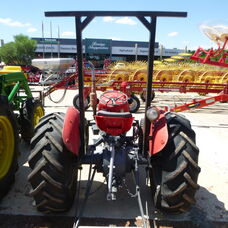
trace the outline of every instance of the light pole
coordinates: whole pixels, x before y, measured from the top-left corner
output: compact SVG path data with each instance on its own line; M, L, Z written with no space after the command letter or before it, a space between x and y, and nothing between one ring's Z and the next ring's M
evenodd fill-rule
M50 20L50 29L51 43L51 58L53 58L52 44L52 22Z
M58 25L58 58L60 58L60 30Z
M43 49L43 60L45 57L45 48L44 41L45 43L44 38L44 25L42 20L42 35Z
M164 48L162 44L160 46L160 60L162 60L163 54L163 50Z
M135 43L135 61L137 61L138 49L138 45L139 44Z

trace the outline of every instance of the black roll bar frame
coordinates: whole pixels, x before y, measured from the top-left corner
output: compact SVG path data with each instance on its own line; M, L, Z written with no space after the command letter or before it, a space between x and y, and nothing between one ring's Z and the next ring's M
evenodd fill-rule
M148 55L147 86L147 90L145 110L145 118L143 142L143 152L145 157L147 157L148 145L149 125L149 121L146 116L146 109L150 106L151 102L151 96L153 76L153 65L154 57L155 41L156 29L157 17L187 17L187 12L181 12L159 11L52 11L50 12L45 12L46 17L75 17L76 36L77 56L78 65L77 63L79 87L79 97L80 119L81 145L86 145L85 144L84 134L85 130L85 117L83 97L84 80L83 75L83 70L82 66L83 62L82 43L82 32L89 23L96 17L103 17L107 16L120 17L124 16L135 17L149 30L149 51ZM85 154L85 147L81 146L80 152L80 156ZM149 22L146 17L150 18Z

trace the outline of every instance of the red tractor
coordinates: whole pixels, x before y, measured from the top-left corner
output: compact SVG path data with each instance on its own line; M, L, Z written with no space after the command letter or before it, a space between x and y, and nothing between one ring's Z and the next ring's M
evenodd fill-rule
M45 213L66 211L70 208L77 191L78 171L84 163L93 166L95 171L103 173L107 184L107 200L116 200L119 188L125 184L126 173L135 173L136 188L141 214L143 214L138 177L140 164L147 165L146 170L150 179L151 193L156 208L162 212L178 213L187 211L195 201L194 194L199 187L197 180L200 169L198 165L198 158L199 150L195 143L195 134L188 119L175 113L167 112L158 107L151 106L151 92L153 65L149 64L153 62L156 18L160 16L173 16L184 17L187 13L167 12L113 12L89 11L77 12L72 12L47 12L45 16L76 16L78 59L80 110L72 106L68 108L66 114L58 112L44 116L36 127L35 134L31 141L31 154L29 158L29 164L32 170L28 177L30 183L32 187L30 194L34 198L36 207L40 211ZM145 116L141 121L136 120L129 111L129 105L131 101L127 95L119 91L106 92L101 95L98 102L93 86L90 100L94 113L94 120L86 120L84 114L81 34L82 29L91 21L94 16L136 16L151 31L148 73L147 94ZM88 181L87 197L88 196L94 175L93 172ZM94 138L93 134L98 136L94 143L90 144L89 139ZM146 17L151 17L151 22L147 21ZM86 17L82 23L81 17Z

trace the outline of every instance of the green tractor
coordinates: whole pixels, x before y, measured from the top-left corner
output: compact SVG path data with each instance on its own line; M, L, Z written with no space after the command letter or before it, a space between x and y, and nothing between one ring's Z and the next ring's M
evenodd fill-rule
M34 127L38 124L39 120L44 114L44 109L42 104L40 100L34 99L30 89L27 81L26 74L22 71L21 67L15 66L5 66L0 72L0 200L8 191L10 187L14 180L16 170L18 169L17 159L19 152L18 148L19 140L19 133L26 142L30 142L30 140L34 134Z

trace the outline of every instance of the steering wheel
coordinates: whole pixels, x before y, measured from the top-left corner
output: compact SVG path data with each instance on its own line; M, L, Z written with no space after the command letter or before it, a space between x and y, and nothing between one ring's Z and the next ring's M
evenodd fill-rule
M126 94L122 94L119 96L115 98L109 97L104 94L102 94L101 97L104 97L108 99L107 104L110 100L112 103L112 105L116 105L116 103L120 98L124 97L127 102L127 100L128 98Z

